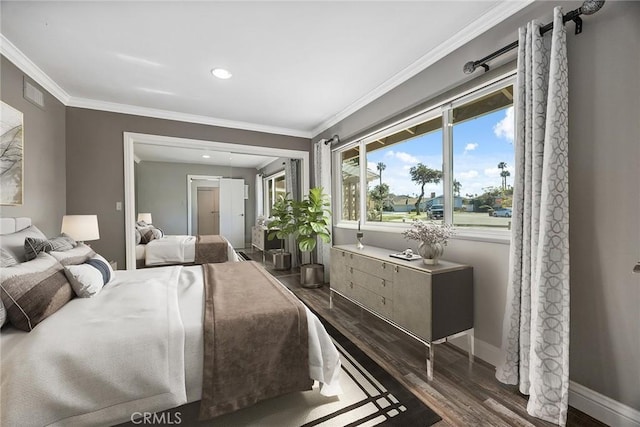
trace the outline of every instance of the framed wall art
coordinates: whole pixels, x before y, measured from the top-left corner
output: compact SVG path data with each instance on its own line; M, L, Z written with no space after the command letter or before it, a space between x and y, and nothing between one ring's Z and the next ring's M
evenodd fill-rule
M0 205L21 205L23 201L23 114L17 110L5 103L1 101L0 120Z

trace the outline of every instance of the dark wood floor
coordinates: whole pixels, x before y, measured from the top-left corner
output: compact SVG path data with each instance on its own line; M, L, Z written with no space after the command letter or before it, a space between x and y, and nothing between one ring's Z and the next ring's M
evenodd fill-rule
M380 320L339 297L334 299L334 308L329 310L329 288L306 289L299 286L299 275L294 271L274 271L267 260L266 268L287 286L303 301L322 316L441 416L444 420L435 425L439 427L454 426L552 426L554 425L530 416L526 412L527 398L518 392L517 387L500 384L494 377L495 367L478 359L470 365L466 353L447 343L435 346L434 380L428 382L425 367L425 350L423 345ZM567 426L602 426L606 425L573 408L569 409ZM263 261L261 252L245 251L255 261Z

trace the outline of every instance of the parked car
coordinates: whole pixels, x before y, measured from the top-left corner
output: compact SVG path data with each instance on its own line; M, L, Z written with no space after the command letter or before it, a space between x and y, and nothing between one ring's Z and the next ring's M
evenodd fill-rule
M435 219L442 219L444 214L444 209L443 205L437 204L435 204L430 207L428 211L430 218Z
M510 208L499 208L501 209L494 210L492 214L493 217L505 217L510 218L512 215L512 209Z

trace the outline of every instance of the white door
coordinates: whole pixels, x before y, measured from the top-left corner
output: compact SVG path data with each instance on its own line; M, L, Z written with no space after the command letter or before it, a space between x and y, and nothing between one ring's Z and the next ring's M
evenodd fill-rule
M235 248L243 248L245 245L245 223L244 200L244 179L239 179L220 178L220 191L219 195L220 205L220 235L224 236L231 244Z

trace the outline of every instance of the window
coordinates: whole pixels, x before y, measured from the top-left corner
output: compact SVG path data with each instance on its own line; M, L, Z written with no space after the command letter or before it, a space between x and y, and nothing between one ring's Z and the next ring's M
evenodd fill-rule
M265 214L269 218L271 215L271 210L273 206L280 196L286 196L285 181L285 171L280 172L265 178L264 181L266 197L266 201Z
M387 136L378 138L366 143L367 199L366 209L368 222L402 222L408 219L423 217L427 214L434 203L441 203L443 187L442 117L436 117L402 129Z
M514 139L513 76L432 108L427 111L337 150L336 156L340 169L338 190L341 194L340 217L343 222L355 221L392 227L418 219L451 222L458 228L503 229L510 227L514 168Z

